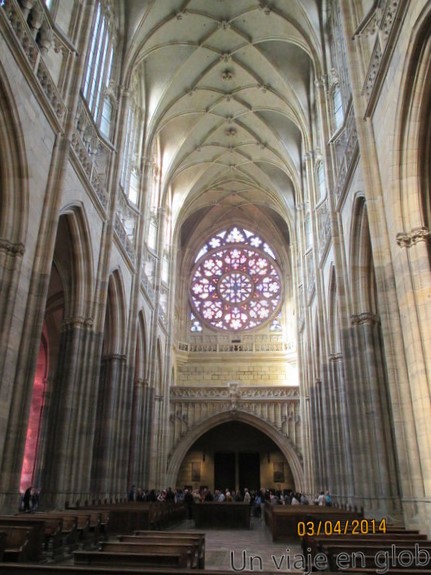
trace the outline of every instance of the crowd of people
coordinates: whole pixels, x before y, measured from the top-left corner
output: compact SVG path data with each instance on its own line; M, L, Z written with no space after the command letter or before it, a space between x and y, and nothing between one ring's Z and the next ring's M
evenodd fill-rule
M190 519L192 515L192 504L207 502L244 502L250 504L252 516L259 518L263 516L263 508L266 502L272 505L307 505L311 503L305 494L288 489L283 490L267 489L251 490L247 488L236 490L227 488L223 490L219 489L212 491L208 487L175 489L169 488L161 490L151 490L139 488L132 484L128 494L128 501L156 501L185 502ZM332 498L329 491L321 491L311 502L312 504L330 506L332 505Z

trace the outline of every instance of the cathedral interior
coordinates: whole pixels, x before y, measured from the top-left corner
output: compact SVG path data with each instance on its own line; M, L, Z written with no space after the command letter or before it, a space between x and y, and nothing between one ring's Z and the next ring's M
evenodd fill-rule
M391 518L431 534L431 344L430 204L431 4L426 0L4 0L0 1L0 504L4 513L16 511L20 495L30 484L39 488L46 509L71 502L123 498L132 483L143 488L185 487L293 489L311 496L329 489L335 502L363 509L368 516Z

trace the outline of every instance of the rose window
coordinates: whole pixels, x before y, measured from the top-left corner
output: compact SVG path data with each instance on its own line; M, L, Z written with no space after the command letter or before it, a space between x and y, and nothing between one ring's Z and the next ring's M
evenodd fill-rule
M271 319L276 315L280 308L282 288L279 269L273 251L259 236L244 229L236 227L219 233L208 241L200 251L196 259L192 274L191 289L191 300L195 315L208 325L221 330L248 330L259 326Z

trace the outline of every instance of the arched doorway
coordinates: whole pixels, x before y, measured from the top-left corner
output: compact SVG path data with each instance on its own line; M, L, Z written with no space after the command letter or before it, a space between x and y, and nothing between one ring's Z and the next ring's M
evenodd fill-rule
M291 466L283 453L273 440L262 431L247 423L235 420L222 423L210 429L201 435L188 450L183 459L179 468L176 484L181 488L188 486L195 488L206 486L211 490L220 489L241 490L245 488L256 490L262 487L280 490L296 488Z

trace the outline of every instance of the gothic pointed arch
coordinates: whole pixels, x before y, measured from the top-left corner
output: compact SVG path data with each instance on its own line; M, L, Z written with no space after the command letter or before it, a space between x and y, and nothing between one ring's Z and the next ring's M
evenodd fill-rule
M95 441L92 476L94 493L103 498L104 494L118 490L127 483L130 433L130 415L126 409L129 405L126 398L130 397L130 389L127 385L126 370L126 302L123 278L120 269L115 269L109 276L103 336L102 351L97 398Z
M353 387L349 391L352 403L351 412L356 423L350 428L354 453L356 449L363 455L367 451L368 470L366 474L362 469L358 472L362 475L362 481L367 484L365 493L368 498L377 493L381 494L381 501L371 502L373 508L393 513L397 512L398 483L395 470L396 466L394 451L394 430L389 416L390 406L389 386L384 341L382 334L382 297L377 288L376 272L374 267L373 246L371 237L366 200L361 194L357 194L353 207L350 235L350 276L352 299L351 331L349 344L356 352L351 355L351 361L356 364L357 377Z
M264 420L249 413L239 410L220 413L209 418L192 428L181 440L176 446L168 462L167 474L168 482L175 484L180 466L188 451L198 438L214 427L226 422L234 420L246 423L259 430L272 439L283 454L291 467L296 489L300 492L304 487L304 480L302 460L294 446L276 429Z
M375 292L376 288L370 232L365 198L359 193L355 199L352 214L352 221L350 243L351 248L350 259L350 273L351 299L355 306L355 313L370 312L375 313L377 305Z
M27 160L24 147L25 142L18 111L15 104L15 97L3 67L0 62L0 139L2 143L0 150L0 201L2 208L0 212L0 242L6 242L5 247L9 245L22 252L25 244L28 224L28 207L29 203L28 190L28 173Z
M104 355L120 354L124 353L126 330L126 300L121 270L117 269L111 273L109 278L104 331Z
M0 344L8 347L10 323L13 317L15 300L17 295L17 281L25 252L27 237L29 210L28 165L25 149L25 141L18 111L15 104L15 100L12 87L0 61L0 207L0 284L2 288L2 296L0 300ZM3 373L3 359L0 359L0 373ZM5 379L2 374L1 379Z
M70 238L72 263L73 267L73 280L71 283L70 304L69 302L70 313L76 317L89 317L90 313L89 306L94 288L94 274L93 243L87 214L85 208L80 204L69 204L62 209L60 213L60 221L66 221L68 229L67 232Z
M39 370L36 371L28 430L37 430L38 437L37 450L33 455L35 465L33 479L51 494L67 492L73 487L85 484L88 478L72 454L79 453L79 434L70 431L75 425L81 430L92 425L92 419L85 415L86 394L82 374L87 368L86 363L80 361L88 347L93 327L92 304L92 290L94 279L91 238L85 210L81 204L75 203L64 208L59 216L45 307L42 337L44 345L39 348L38 365L45 361L47 367L43 380L43 392L37 392L41 384ZM40 402L41 396L50 398L49 402L41 404L35 417L35 406ZM76 403L76 397L80 397L82 404ZM28 459L26 446L24 461Z
M329 344L330 348L328 352L333 353L340 352L340 347L339 302L337 290L337 284L335 268L332 265L329 277L328 296L328 306Z
M430 176L430 153L431 149L429 123L431 108L431 12L429 5L420 15L413 29L406 57L398 108L398 125L397 129L398 139L395 149L394 167L395 165L394 181L400 184L395 186L397 193L395 200L396 216L400 234L407 234L404 240L414 243L428 238L428 246L431 223Z

